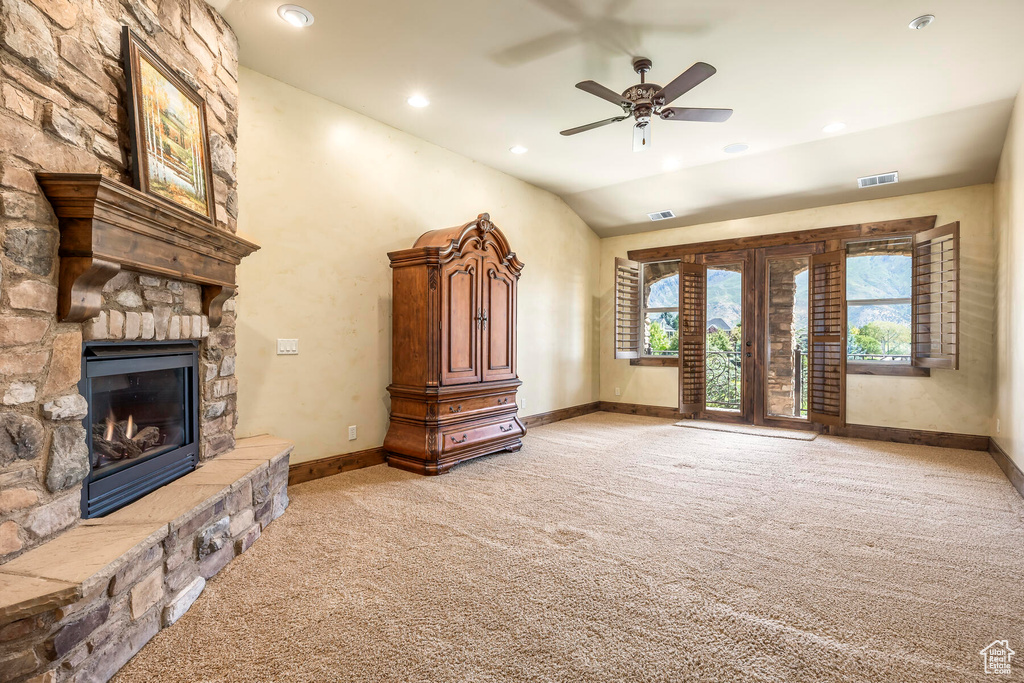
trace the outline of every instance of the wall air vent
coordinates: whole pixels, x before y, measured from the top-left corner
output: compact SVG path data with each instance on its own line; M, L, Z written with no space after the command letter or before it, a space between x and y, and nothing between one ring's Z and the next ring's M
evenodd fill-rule
M898 172L892 172L858 178L858 188L865 188L889 184L897 183L899 179L898 176Z
M675 214L670 210L665 211L657 212L647 214L651 221L658 221L676 217Z

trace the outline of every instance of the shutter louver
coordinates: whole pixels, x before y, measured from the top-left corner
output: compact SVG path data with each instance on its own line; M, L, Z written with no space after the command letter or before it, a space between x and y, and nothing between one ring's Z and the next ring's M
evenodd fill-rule
M809 420L824 425L841 426L845 424L845 366L846 362L845 267L845 251L835 251L811 256L809 286L810 308L809 334L808 403Z
M614 310L614 343L616 359L635 359L640 357L641 342L640 299L641 294L640 275L640 263L617 257L615 261Z
M914 238L913 265L912 316L913 338L912 365L919 367L946 369L959 369L959 221L916 234Z
M684 414L698 413L704 409L706 397L706 360L705 355L706 333L706 267L702 264L681 262L680 266L679 279L680 294L679 299L679 370L680 412Z

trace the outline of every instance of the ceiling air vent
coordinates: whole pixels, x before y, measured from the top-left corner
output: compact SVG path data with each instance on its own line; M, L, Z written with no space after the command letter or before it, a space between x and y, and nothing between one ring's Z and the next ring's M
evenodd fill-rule
M898 172L893 172L858 178L858 188L865 188L896 183L898 182Z
M670 210L665 211L657 212L647 214L651 221L658 221L676 217L675 214Z

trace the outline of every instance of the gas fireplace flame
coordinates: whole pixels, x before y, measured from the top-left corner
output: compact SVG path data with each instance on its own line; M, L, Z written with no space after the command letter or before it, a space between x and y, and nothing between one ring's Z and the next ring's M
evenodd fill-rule
M106 428L104 436L105 440L110 441L113 439L115 426L117 421L112 409L106 419ZM129 414L125 430L125 438L130 439L134 437L138 431L137 427L134 422L133 416Z

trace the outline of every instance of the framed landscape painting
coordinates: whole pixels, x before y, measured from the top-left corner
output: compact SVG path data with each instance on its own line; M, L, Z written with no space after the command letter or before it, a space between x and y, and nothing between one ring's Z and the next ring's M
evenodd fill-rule
M123 53L128 95L128 109L131 139L134 183L139 190L162 198L214 222L215 208L204 99L179 76L126 26L123 30Z

